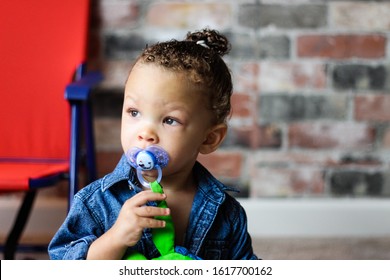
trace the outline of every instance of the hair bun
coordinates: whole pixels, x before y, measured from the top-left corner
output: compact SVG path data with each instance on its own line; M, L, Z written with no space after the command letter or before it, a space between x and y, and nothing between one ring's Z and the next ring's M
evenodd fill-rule
M227 38L223 35L218 32L219 31L208 29L203 29L203 30L195 32L190 33L192 32L187 33L186 41L191 41L203 46L211 49L217 53L221 56L225 55L225 54L229 53L231 47L229 42Z

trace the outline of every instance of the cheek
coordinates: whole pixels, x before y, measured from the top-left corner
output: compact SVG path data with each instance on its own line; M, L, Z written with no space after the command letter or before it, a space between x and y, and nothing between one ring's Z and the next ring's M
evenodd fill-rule
M185 138L171 139L175 141L171 141L167 146L163 147L166 148L169 154L169 156L175 159L175 161L183 161L189 158L192 158L197 157L199 150L200 145L198 140L200 140L193 137L189 137L191 138Z
M124 151L125 152L130 148L131 148L132 139L131 136L131 130L129 130L128 126L122 122L121 129L121 136L120 134L121 144Z

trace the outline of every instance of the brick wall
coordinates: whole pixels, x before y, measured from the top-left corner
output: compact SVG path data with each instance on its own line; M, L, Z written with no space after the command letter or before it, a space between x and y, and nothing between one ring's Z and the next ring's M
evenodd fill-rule
M233 74L234 82L233 110L228 137L218 152L200 159L216 176L226 183L239 186L242 196L258 197L313 196L390 196L390 42L390 3L386 1L265 0L189 1L93 0L93 5L89 55L91 67L98 68L104 72L106 80L95 96L96 130L100 174L106 173L114 167L121 154L120 139L120 118L123 86L134 58L146 44L173 38L181 39L187 31L200 29L206 26L218 29L230 38L233 48L226 60Z

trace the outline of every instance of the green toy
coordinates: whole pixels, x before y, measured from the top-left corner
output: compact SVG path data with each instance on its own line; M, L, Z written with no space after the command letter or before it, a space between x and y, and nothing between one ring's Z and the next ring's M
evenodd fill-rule
M166 152L160 146L152 145L143 150L138 148L133 148L126 153L127 158L131 166L136 167L138 180L146 187L150 187L154 193L163 193L162 187L159 183L162 176L161 168L165 167L168 163L169 158ZM152 239L161 256L153 259L154 260L189 260L200 259L200 258L191 254L185 248L174 245L175 235L174 226L171 215L167 216L159 216L155 219L165 220L166 224L165 228L158 228L152 229ZM143 170L151 170L156 168L158 171L158 177L156 181L150 183L144 180L142 173ZM134 251L125 257L126 260L148 260L141 252ZM167 208L167 204L165 200L158 202L157 206L163 208Z

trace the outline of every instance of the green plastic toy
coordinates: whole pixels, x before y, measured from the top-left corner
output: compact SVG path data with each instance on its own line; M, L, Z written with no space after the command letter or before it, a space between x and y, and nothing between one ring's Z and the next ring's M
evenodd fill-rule
M139 180L143 185L151 188L154 193L163 193L163 187L159 184L162 175L161 168L166 166L169 159L167 154L161 147L153 145L148 147L144 150L137 148L131 149L126 155L130 165L137 169L137 176ZM152 229L152 239L161 256L153 259L154 260L189 260L200 259L200 258L190 253L184 248L179 246L175 246L175 233L174 226L171 215L167 216L159 216L155 219L165 220L166 224L165 228L158 228ZM156 181L150 183L145 181L141 174L142 170L150 170L153 169L158 169L158 177ZM144 255L137 251L133 251L129 255L125 256L125 259L130 260L148 260ZM164 200L158 202L157 206L163 208L167 208L167 202Z

